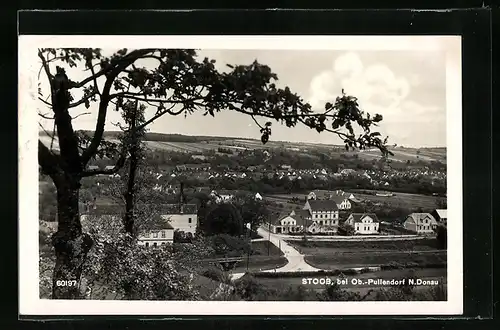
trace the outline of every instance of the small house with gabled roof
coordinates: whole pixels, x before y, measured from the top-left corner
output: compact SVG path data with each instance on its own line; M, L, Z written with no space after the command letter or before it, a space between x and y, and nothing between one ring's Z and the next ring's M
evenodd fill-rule
M437 222L433 216L429 213L412 213L406 217L406 219L404 222L404 228L408 230L412 231L418 234L430 234L434 233L434 229L437 224Z

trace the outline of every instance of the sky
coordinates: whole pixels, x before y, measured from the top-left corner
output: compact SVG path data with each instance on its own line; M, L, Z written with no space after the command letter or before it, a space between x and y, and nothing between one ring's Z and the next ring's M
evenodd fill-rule
M384 136L389 136L389 144L412 147L429 147L446 146L446 53L442 50L292 50L225 49L214 50L203 49L197 51L201 61L205 57L216 60L216 67L221 70L225 70L227 64L250 64L255 60L269 66L278 76L277 86L282 87L288 86L293 92L297 93L315 109L322 111L326 102L334 102L335 98L341 95L342 89L348 94L358 98L360 107L371 114L380 113L384 118L377 129ZM228 136L260 139L259 129L250 117L230 111L217 113L215 117L203 116L203 110L189 116L163 116L149 126L149 131L154 132L174 134ZM333 134L326 132L320 133L303 126L288 128L273 122L271 140L333 144L341 144L341 140ZM97 105L87 109L83 106L72 110L72 114L91 112L76 118L73 122L75 129L94 130L97 116ZM108 114L106 130L118 130L112 124L120 121L120 113L110 110ZM67 72L71 80L78 81L85 78L89 73L72 69ZM155 60L143 63L147 68L155 64ZM43 126L47 129L51 129L51 125L42 119ZM48 113L47 109L40 104L41 112ZM104 54L115 50L103 49ZM261 119L262 124L267 120Z

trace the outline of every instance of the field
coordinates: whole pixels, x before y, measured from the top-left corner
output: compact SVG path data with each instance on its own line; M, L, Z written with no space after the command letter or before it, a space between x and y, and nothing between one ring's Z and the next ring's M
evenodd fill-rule
M377 196L374 194L378 191L373 191L373 195L359 192L355 189L351 189L346 193L353 193L356 198L364 200L369 200L375 203L380 202L386 203L391 207L406 208L408 209L421 207L425 209L434 209L436 206L436 202L439 198L432 196L415 194L394 192L394 196L389 197ZM282 195L267 195L263 197L267 200L282 203L286 205L288 201L295 197L298 198L299 202L303 203L308 194L292 194L286 195L280 194ZM288 204L295 206L295 204ZM361 191L367 191L366 189Z
M208 140L197 142L175 142L153 141L149 140L145 141L146 146L154 150L160 150L191 153L198 153L210 150L216 150L219 148L233 149L235 151L258 149L279 148L295 148L303 152L307 151L304 145L287 142L283 142L271 141L264 145L258 140L242 140L229 138L225 139L222 138L217 140ZM39 137L42 142L47 145L50 145L51 141L50 137L46 135L40 135ZM58 150L58 142L56 137L54 140L54 149ZM111 142L118 142L114 139L106 139Z
M252 251L252 255L257 256L283 256L283 253L276 245L266 240L264 241L260 241L252 242L251 245Z
M340 253L326 254L310 255L305 257L305 261L312 266L318 268L328 270L343 268L347 268L366 267L388 265L392 263L405 264L413 264L421 266L435 265L437 264L441 265L446 263L447 256L446 251L411 252L389 251L363 251L365 252Z
M388 203L391 207L408 208L415 208L420 207L426 209L432 209L436 208L436 202L439 198L432 196L416 194L407 193L393 192L394 196L388 197L379 196L368 194L364 194L354 189L349 191L354 194L356 198L362 199L366 199L376 203L377 202ZM379 192L384 193L388 193L385 191L375 191L371 191L375 193Z
M381 156L380 151L374 149L359 151L353 151L347 152L341 147L333 145L326 145L294 142L274 141L269 141L265 146L258 140L249 140L236 138L212 137L203 138L197 137L198 142L171 142L155 141L151 140L145 141L149 148L159 150L166 150L190 153L198 153L209 150L216 150L220 147L234 149L235 151L249 149L287 148L291 151L297 152L303 155L307 155L310 150L322 151L331 153L333 150L333 155L338 154L352 155L356 154L360 157L368 160L379 159ZM398 162L415 161L435 161L446 162L446 148L389 148L395 154L388 159ZM40 139L45 145L50 145L51 138L44 134L40 134ZM56 150L58 143L56 138L53 144ZM113 138L109 138L108 141L113 141Z
M301 253L307 255L334 254L334 253L355 252L397 251L427 251L436 249L436 239L419 239L415 240L380 241L295 241L286 241Z

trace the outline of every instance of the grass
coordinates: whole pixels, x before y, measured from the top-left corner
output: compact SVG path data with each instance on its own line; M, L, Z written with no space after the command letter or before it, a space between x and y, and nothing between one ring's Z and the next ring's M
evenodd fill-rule
M249 258L248 272L254 272L273 269L278 268L285 266L288 262L286 258L281 256L253 256ZM234 270L233 268L233 273L240 273L247 272L247 261L246 256L243 261L236 264Z
M436 239L417 239L415 240L376 241L296 241L286 241L291 245L302 253L307 255L312 254L329 254L337 252L342 252L383 251L423 251L436 249Z
M436 208L436 202L438 198L434 196L407 193L393 192L394 196L388 197L379 196L367 194L363 194L362 192L357 192L356 190L352 190L352 192L355 196L357 198L369 200L376 203L377 202L387 203L391 207L407 208L407 209L420 207L424 209L432 209ZM379 191L373 190L371 191L375 193ZM363 190L367 191L366 189Z
M283 252L275 245L269 241L265 240L267 241L261 241L253 242L251 243L252 253L253 255L264 256L282 256Z
M392 251L386 252L367 252L360 253L344 253L328 254L310 255L305 257L305 261L310 265L314 267L326 270L338 269L339 268L348 268L390 265L391 263L408 264L410 263L419 266L445 264L447 259L446 251L439 252L425 253L420 252L414 253L409 253Z
M385 197L367 194L363 194L355 189L351 189L345 193L353 193L356 198L369 200L375 203L380 202L387 203L389 207L412 208L420 207L426 209L432 209L436 208L436 203L437 197L433 196L405 193L394 192L394 196L390 197ZM297 204L291 204L287 203L294 197L298 197L301 208L304 204L304 199L308 194L278 194L276 195L271 195L265 196L265 199L271 201L295 206ZM372 190L373 194L377 192L376 190ZM368 189L363 189L364 191L368 191Z

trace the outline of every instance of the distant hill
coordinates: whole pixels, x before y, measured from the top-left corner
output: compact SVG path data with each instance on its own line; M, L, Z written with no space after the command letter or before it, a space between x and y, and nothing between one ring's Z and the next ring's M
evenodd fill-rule
M307 154L314 150L330 154L357 155L361 158L368 160L373 160L380 159L381 155L379 150L375 148L358 151L346 151L342 145L325 144L300 142L277 141L271 140L265 145L258 139L235 137L209 136L194 136L178 134L147 133L145 139L146 145L153 150L166 150L191 153L202 153L208 150L216 150L223 148L236 150L273 149L285 148L289 150ZM438 161L446 164L446 147L420 148L397 147L388 147L394 154L394 156L388 156L389 160L405 163L405 162L426 161ZM120 131L108 131L104 133L104 138L109 141L116 141L121 133ZM40 132L40 138L45 144L49 145L51 140L48 134L44 132ZM58 149L57 138L54 142L54 148ZM92 131L84 131L90 135L94 135Z

